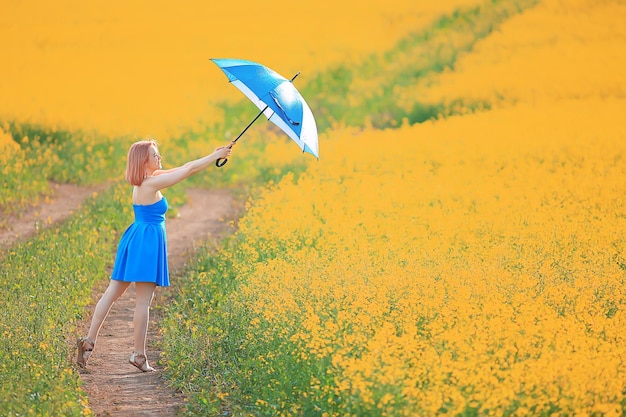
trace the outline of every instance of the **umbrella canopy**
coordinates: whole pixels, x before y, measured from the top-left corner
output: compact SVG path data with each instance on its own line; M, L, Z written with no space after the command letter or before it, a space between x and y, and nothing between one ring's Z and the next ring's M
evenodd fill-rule
M301 150L319 158L318 149L318 138L317 129L314 117L305 100L291 82L273 70L255 62L237 59L211 59L226 75L229 81L247 96L261 111L269 120L276 125L298 144Z

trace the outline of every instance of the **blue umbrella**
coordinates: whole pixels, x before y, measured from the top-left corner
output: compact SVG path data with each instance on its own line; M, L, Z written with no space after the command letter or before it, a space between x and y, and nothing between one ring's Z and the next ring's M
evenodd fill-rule
M318 158L318 137L316 124L312 112L304 99L292 83L299 73L289 80L267 67L251 61L235 59L211 59L226 75L229 81L249 98L261 111L231 144L234 144L257 119L263 114L298 144L301 150L311 154ZM216 161L216 166L223 166L227 159Z

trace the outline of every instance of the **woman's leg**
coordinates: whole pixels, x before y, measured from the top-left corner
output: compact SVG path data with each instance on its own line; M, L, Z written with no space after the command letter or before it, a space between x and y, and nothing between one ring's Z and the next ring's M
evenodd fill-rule
M134 315L134 344L135 352L145 355L146 351L146 342L149 318L149 313L150 307L156 288L156 283L136 282L136 305Z
M108 287L103 295L98 302L95 308L92 320L87 338L94 343L96 340L101 327L109 312L114 302L123 294L130 284L129 282L124 282L115 280L111 280Z

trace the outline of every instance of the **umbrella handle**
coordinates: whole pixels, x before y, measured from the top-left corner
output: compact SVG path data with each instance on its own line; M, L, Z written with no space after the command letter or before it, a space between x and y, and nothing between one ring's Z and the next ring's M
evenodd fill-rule
M221 167L225 165L228 161L228 159L226 158L218 158L216 161L216 165L217 167ZM228 148L232 148L236 143L240 136L241 138L241 133L238 138L237 136L237 139L233 140L229 146L228 144Z

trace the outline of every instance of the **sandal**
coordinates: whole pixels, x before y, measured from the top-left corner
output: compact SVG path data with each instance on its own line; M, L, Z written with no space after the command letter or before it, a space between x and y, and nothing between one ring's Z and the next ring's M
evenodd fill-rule
M88 338L79 338L77 342L77 357L76 361L79 366L84 368L95 346L94 342Z
M155 372L156 370L150 366L148 364L146 355L141 353L136 352L132 352L130 356L129 361L132 365L144 372Z

